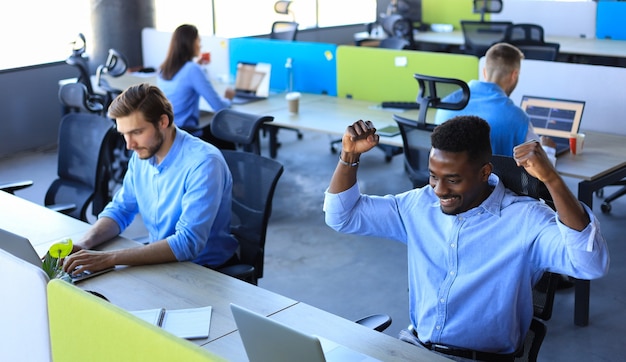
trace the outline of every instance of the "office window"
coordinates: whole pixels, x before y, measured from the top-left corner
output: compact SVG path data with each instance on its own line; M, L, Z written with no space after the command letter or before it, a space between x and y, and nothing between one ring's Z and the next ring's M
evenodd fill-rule
M71 54L71 43L81 31L87 36L87 45L89 51L89 39L91 34L90 15L90 1L80 0L59 0L55 1L43 0L23 0L4 3L0 10L0 48L2 52L0 59L0 70L48 63L63 60Z
M325 27L352 24L363 24L376 21L376 0L317 0L319 14L318 27Z
M236 37L260 35L269 33L273 22L277 20L295 20L300 24L301 29L366 23L376 21L376 0L298 0L293 2L290 8L293 14L287 15L276 14L273 7L276 0L154 0L155 10L155 28L164 31L173 31L179 24L188 23L196 25L202 34L208 35L213 34L223 37ZM61 61L71 54L71 42L76 38L78 33L83 33L87 39L87 53L94 49L91 24L91 16L92 0L23 0L0 6L0 48L2 52L0 59L0 70Z

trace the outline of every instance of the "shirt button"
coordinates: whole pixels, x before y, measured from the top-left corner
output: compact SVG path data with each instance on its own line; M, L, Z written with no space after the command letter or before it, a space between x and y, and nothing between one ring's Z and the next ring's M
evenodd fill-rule
M441 326L437 325L435 328L438 330L442 329L441 328Z
M441 298L440 301L441 303L445 303L445 299L443 298Z
M456 245L453 243L451 244L450 245L451 248L455 248Z
M450 271L449 274L451 275L455 275L455 271Z

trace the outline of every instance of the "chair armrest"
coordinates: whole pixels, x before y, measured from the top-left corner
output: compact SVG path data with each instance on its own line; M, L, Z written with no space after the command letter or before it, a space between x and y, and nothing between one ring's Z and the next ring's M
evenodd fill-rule
M354 322L356 323L377 331L381 332L391 325L392 321L391 317L385 314L373 314L360 319Z
M75 210L77 206L74 204L54 204L45 206L49 209L65 214L67 214Z
M29 187L33 185L33 181L31 180L22 180L24 181L19 181L7 183L0 184L0 190L7 192L13 195L15 191Z

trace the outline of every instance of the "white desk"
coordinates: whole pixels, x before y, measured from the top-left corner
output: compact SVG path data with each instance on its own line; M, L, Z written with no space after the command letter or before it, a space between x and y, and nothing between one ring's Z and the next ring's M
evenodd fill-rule
M198 307L209 305L213 307L209 338L192 340L196 344L230 360L247 360L230 309L230 303L238 304L266 316L280 316L281 321L296 328L331 338L356 350L384 361L395 360L418 361L444 361L448 360L428 351L417 348L407 343L310 306L304 305L294 300L190 262L176 262L163 264L128 267L118 266L116 270L78 283L77 287L98 292L115 304L127 310L137 310L164 307L170 309ZM55 241L64 236L82 234L91 225L4 192L0 191L0 211L0 228L29 237L32 243L46 249ZM139 246L137 242L119 237L102 245L99 249L108 250ZM46 229L54 225L54 229Z
M622 40L599 39L593 38L584 38L561 36L545 36L545 41L559 43L560 45L559 53L575 55L626 58L626 41ZM460 46L464 44L464 39L462 31L459 30L451 32L420 32L414 35L414 40L419 43L424 43L445 45L452 46ZM363 34L358 36L364 36Z

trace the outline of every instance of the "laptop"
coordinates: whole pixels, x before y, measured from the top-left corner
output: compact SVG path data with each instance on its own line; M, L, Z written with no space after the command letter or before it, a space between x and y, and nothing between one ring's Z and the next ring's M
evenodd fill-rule
M0 248L40 268L42 267L42 260L37 253L28 239L5 230L0 229Z
M583 112L585 104L585 101L569 100L552 98L529 96L524 95L521 101L521 107L530 117L535 133L540 136L548 136L553 139L556 144L556 156L560 155L569 151L569 139L571 134L579 132Z
M258 63L238 62L237 66L235 84L235 96L232 101L233 104L244 104L255 101L267 99L269 95L271 68L271 64L267 63Z
M41 258L37 253L31 243L27 238L17 235L2 229L0 229L0 248L40 268L41 268L43 263ZM72 282L74 283L111 271L115 269L113 267L96 272L84 272L78 275L75 275L71 277Z
M301 362L326 362L339 361L343 362L360 361L380 361L371 357L325 339L303 333L276 321L237 305L231 303L231 309L248 358L252 362L296 361Z

